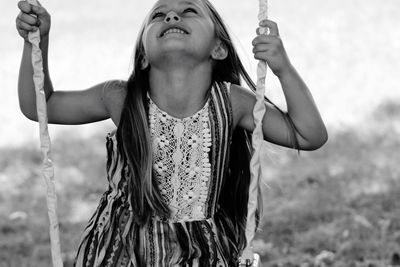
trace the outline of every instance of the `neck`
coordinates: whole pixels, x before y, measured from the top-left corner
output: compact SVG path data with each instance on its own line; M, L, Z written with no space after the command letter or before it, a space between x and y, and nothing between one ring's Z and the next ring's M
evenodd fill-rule
M180 67L181 66L160 69L151 67L149 75L149 80L150 84L149 93L152 99L162 110L175 117L180 118L187 117L192 115L202 108L205 103L212 81L212 68L208 65L201 65L194 68Z

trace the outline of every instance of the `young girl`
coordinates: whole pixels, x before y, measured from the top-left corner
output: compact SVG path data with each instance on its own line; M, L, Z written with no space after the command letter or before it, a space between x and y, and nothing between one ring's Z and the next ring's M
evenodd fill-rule
M25 43L19 78L19 95L21 110L28 119L37 120L31 62L31 47L27 40L27 34L40 28L44 60L45 84L49 122L61 124L82 124L111 118L117 127L116 131L107 137L107 175L109 186L83 234L75 262L77 266L237 266L239 257L245 245L244 231L246 220L249 179L250 135L254 127L252 112L255 101L255 93L240 86L242 78L252 90L255 86L242 66L223 21L208 0L159 0L151 10L139 34L135 52L134 69L128 81L108 81L81 91L54 91L48 71L47 57L50 23L50 16L43 7L35 7L19 1L20 13L17 18L17 28ZM266 99L267 111L262 123L265 140L280 145L305 150L317 149L327 141L327 133L309 90L289 61L281 41L276 23L266 19L260 25L270 29L269 35L259 35L253 40L255 58L266 61L281 83L287 101L288 113L283 112Z

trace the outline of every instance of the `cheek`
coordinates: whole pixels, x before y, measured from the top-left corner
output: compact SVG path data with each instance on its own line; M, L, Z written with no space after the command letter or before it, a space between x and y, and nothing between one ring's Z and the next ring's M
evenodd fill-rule
M146 54L147 55L150 50L151 52L153 45L154 47L154 37L151 32L150 33L147 29L143 34L142 39L143 46Z
M145 53L147 54L148 48L148 37L145 33L142 38L142 42Z
M203 25L201 35L201 37L205 39L210 41L210 43L212 46L214 45L216 40L218 39L216 34L214 25L210 22L205 25Z
M218 38L216 36L212 30L208 30L203 32L201 38L204 40L208 40L205 43L205 44L208 48L209 49L213 49L216 43Z

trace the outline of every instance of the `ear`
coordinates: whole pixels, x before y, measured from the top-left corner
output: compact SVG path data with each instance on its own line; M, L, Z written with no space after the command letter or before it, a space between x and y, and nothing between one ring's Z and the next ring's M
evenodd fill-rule
M146 57L147 56L143 56L143 58L141 60L140 66L141 70L145 70L149 65L149 63Z
M218 40L214 48L211 53L211 57L215 60L224 60L228 55L228 51L224 43L221 42L221 40Z

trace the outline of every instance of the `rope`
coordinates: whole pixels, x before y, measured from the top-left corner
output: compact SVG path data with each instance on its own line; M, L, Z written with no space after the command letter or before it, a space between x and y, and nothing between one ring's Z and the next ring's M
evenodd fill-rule
M40 40L40 33L38 29L37 31L29 33L28 38L29 41L32 45L32 55L33 77L36 95L36 102L39 127L41 154L42 153L43 158L42 167L42 175L46 183L47 194L46 195L48 213L50 225L49 230L50 234L52 261L54 267L62 267L63 265L61 254L58 219L56 211L57 209L57 199L54 181L54 169L51 157L51 143L48 129L47 106L44 88L44 78L42 53L39 46ZM30 4L39 6L39 3L35 0L26 0Z
M249 194L248 209L246 229L246 237L247 245L241 257L241 264L245 264L247 266L259 266L259 256L253 253L253 241L256 230L256 217L255 217L257 206L259 189L260 187L261 165L261 151L263 139L262 122L265 112L265 103L264 99L265 91L265 82L267 70L267 63L263 60L258 62L257 74L256 103L253 110L253 114L255 126L252 136L252 141L253 153L250 164L251 178L249 189ZM268 0L259 0L259 10L258 19L259 21L267 19L268 9ZM267 28L261 28L261 34L266 34L268 30Z

